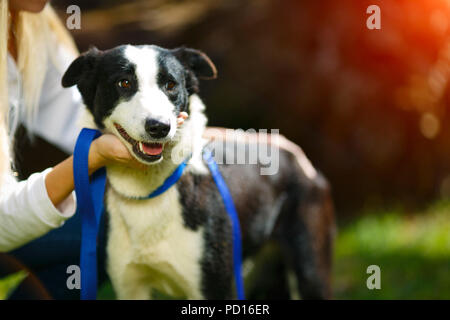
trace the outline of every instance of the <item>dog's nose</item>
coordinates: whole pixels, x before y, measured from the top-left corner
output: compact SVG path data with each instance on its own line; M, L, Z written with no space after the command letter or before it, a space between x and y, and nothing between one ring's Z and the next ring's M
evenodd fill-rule
M170 123L162 120L151 119L147 119L145 123L145 129L147 133L149 133L152 138L156 138L157 139L166 137L170 130Z

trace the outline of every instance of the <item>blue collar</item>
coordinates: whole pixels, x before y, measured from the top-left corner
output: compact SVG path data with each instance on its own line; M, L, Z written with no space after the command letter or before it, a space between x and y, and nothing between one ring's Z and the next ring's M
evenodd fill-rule
M190 157L189 157L179 165L174 171L164 182L164 183L147 196L137 197L129 197L136 200L145 200L153 198L160 195L166 191L176 183L181 177L187 164L187 162Z

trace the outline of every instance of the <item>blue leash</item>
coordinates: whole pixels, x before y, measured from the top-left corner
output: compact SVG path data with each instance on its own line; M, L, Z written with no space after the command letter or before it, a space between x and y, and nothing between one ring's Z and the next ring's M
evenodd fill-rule
M81 216L81 246L80 259L81 281L81 300L91 300L96 299L97 287L97 237L101 216L103 209L103 199L106 180L106 171L104 167L93 173L90 184L88 172L88 158L90 146L93 140L102 134L96 130L83 128L78 138L75 146L73 164L75 190L77 201L77 210Z
M77 210L81 215L82 233L80 259L81 281L81 300L95 300L97 293L97 238L101 216L103 211L103 204L106 179L106 171L104 167L95 172L89 180L88 171L88 159L89 151L92 141L101 135L100 131L92 129L83 128L79 135L75 146L73 164L75 190L77 201ZM206 161L223 200L227 212L231 219L233 231L233 263L238 300L245 300L242 276L242 252L239 219L231 195L214 159L210 151L205 151L203 156ZM153 198L163 193L176 183L182 175L186 165L186 161L179 165L163 184L147 196L134 198L143 200Z
M213 178L221 195L226 210L232 222L233 238L233 264L235 279L238 300L245 300L244 287L242 276L242 248L241 233L239 219L233 200L225 181L220 172L218 166L213 157L211 152L207 150L204 150L203 157L207 164L211 172Z

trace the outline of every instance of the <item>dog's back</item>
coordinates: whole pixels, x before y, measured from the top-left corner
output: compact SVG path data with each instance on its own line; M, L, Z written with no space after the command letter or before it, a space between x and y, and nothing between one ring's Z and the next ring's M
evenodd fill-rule
M246 260L247 286L247 297L264 298L291 297L293 288L298 289L303 298L327 298L331 296L330 287L330 278L333 240L335 231L333 207L328 183L321 174L312 167L300 148L280 135L264 136L262 140L257 134L232 135L233 143L229 143L223 131L210 127L206 132L205 136L214 141L205 148L219 151L223 158L218 160L220 170L230 190L240 219L243 243L243 253ZM212 298L223 298L230 289L230 279L223 279L223 284L218 280L231 273L231 244L228 236L231 231L231 225L217 189L210 175L195 175L191 174L183 177L177 187L180 194L186 225L192 228L205 227L205 240L209 245L205 250L202 262L202 269L205 273L203 279L206 296ZM227 164L227 155L231 152L234 156L237 150L244 151L248 160L248 153L261 147L267 150L277 148L279 167L275 174L261 176L261 171L264 166L258 160L256 164ZM290 286L287 278L291 271L295 274L297 282Z

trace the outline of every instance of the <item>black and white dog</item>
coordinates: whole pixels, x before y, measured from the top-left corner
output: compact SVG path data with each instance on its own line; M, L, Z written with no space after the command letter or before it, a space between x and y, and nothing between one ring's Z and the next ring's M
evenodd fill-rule
M172 296L193 299L230 299L235 297L232 262L232 235L231 224L220 195L202 156L203 148L213 148L210 140L223 141L224 137L206 130L204 107L198 95L199 79L216 78L216 68L205 54L196 50L184 48L169 50L150 45L139 46L125 45L105 51L92 49L78 57L69 67L62 80L63 87L77 85L86 106L87 122L82 125L117 135L137 160L147 165L145 171L114 165L107 167L108 186L105 201L109 219L108 246L108 270L114 289L120 299L150 299L153 289ZM327 182L312 166L299 147L281 136L272 136L270 141L262 142L257 135L248 135L236 142L248 153L252 144L269 144L278 151L279 171L272 175L260 175L260 163L252 165L223 164L219 166L231 192L241 223L247 298L289 298L296 288L303 298L330 298L330 279L334 225L334 215ZM182 177L174 186L155 198L143 200L137 198L146 196L159 187L185 157L190 159ZM224 158L229 150L225 148L221 153ZM190 115L183 123L179 119Z

